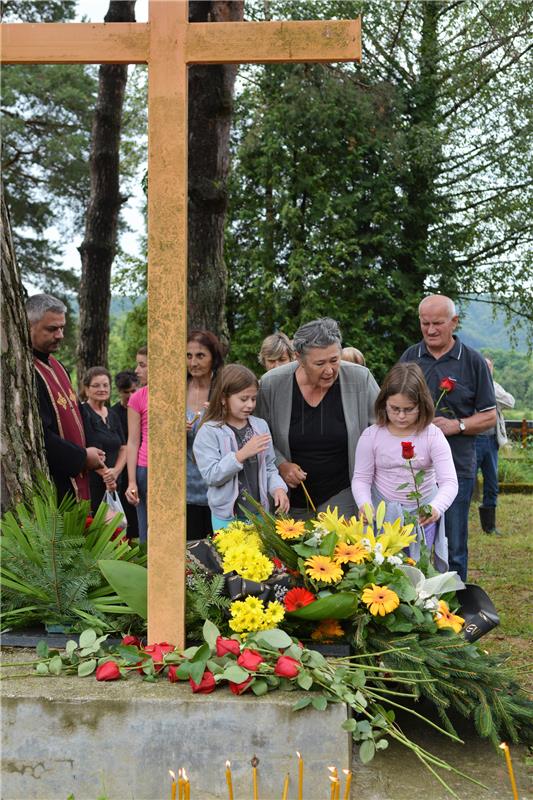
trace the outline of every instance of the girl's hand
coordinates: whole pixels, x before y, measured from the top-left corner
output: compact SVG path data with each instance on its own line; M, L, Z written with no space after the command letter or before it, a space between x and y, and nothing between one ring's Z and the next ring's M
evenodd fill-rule
M140 501L139 499L137 485L135 484L129 484L126 490L125 494L126 498L131 505L137 506Z
M440 512L431 506L430 506L432 514L420 518L420 523L422 527L424 527L439 520L441 515Z
M286 461L279 464L278 470L281 476L287 485L292 488L296 488L307 477L307 473L302 470L296 463Z
M366 517L364 505L359 508L359 516L362 521L366 524L368 524L368 521ZM372 508L374 511L373 507L372 505Z
M286 513L289 511L290 503L287 493L283 489L279 488L273 491L273 496L274 502L276 509L276 513Z
M260 435L254 435L236 454L237 459L241 464L247 459L264 451L267 449L271 441L271 436L268 434L262 434Z

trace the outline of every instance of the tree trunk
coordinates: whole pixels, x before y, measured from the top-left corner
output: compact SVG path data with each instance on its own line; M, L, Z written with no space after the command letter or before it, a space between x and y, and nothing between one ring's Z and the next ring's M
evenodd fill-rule
M237 69L235 65L192 66L189 71L189 205L188 256L188 322L190 327L207 329L222 337L227 335L224 314L226 294L227 274L223 256L224 229L227 206L227 180L229 168L229 139L233 101L233 91ZM189 16L190 22L226 22L243 20L243 0L212 0L208 1L191 0Z
M2 186L1 191L1 292L2 302L1 325L1 368L2 376L0 402L0 427L2 466L0 487L1 491L1 508L3 512L22 499L24 492L37 476L38 471L48 475L48 470L44 449L43 437L37 405L37 394L27 319L23 301L24 293L13 247L9 217Z
M80 336L78 348L78 380L79 384L86 369L92 366L107 365L107 354L108 348L111 268L116 253L118 220L120 208L123 201L119 191L119 154L122 113L127 76L127 65L102 64L99 69L99 88L93 126L90 159L91 186L84 239L79 249L82 263L82 272L79 296L80 314ZM104 19L106 23L135 21L135 0L111 0L108 11Z

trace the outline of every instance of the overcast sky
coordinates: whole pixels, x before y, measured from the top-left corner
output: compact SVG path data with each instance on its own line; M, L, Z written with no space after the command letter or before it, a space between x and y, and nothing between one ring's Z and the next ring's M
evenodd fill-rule
M78 0L78 13L77 15L80 20L83 15L91 22L103 22L104 17L109 7L109 0ZM148 0L137 0L135 10L136 21L145 23L148 19Z

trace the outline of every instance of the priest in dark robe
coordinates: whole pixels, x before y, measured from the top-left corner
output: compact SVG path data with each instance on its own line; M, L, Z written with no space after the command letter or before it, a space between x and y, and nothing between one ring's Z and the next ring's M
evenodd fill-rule
M68 374L63 366L53 355L59 348L64 335L67 308L60 300L48 294L38 294L29 298L26 303L36 376L39 410L43 426L45 448L50 474L57 488L59 502L69 491L78 499L90 499L88 475L88 470L104 468L105 453L97 447L86 447L84 431L77 399Z

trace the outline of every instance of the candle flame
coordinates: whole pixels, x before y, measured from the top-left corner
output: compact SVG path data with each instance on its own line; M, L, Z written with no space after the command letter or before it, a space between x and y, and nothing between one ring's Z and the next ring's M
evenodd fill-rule
M329 766L328 769L330 771L333 773L336 772L336 768L333 766Z
M226 762L226 768L229 769L231 765L230 761L228 759Z
M188 782L188 780L185 769L184 767L182 770L182 776L184 781Z
M175 773L171 770L169 768L169 773L173 781L175 781L176 777Z
M500 749L504 750L508 748L508 746L506 742L502 742L499 746Z
M300 752L298 751L296 751L297 758L300 759L302 758Z
M344 775L348 776L349 775L351 771L347 769L343 769L342 771Z

